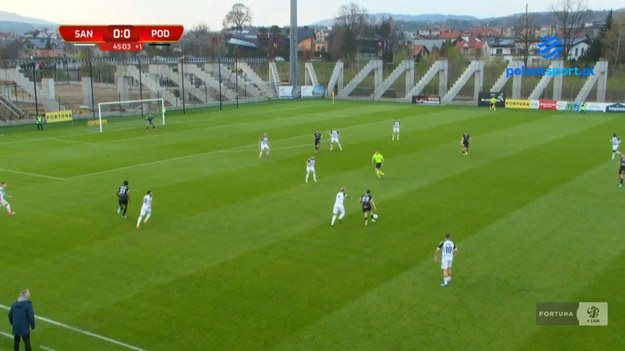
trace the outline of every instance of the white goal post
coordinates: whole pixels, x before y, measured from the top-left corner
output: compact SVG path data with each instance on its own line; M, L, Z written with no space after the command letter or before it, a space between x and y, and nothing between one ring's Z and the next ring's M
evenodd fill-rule
M144 103L159 102L157 106L160 106L160 111L162 118L162 125L165 125L165 106L163 98L153 98L155 99L131 100L122 101L106 102L98 103L98 116L99 130L101 134L103 132L102 125L102 107L105 106L114 105L119 106L120 112L124 112L123 111L122 105L139 105L142 111ZM132 110L131 113L135 114L139 111Z

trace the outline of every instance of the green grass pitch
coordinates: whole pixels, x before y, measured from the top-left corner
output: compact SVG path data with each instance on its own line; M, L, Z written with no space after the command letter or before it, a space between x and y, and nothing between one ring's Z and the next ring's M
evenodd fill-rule
M274 102L168 114L167 124L148 134L141 118L111 118L102 135L89 130L84 123L48 125L39 133L34 125L0 129L0 178L8 183L9 202L17 215L10 217L0 208L1 247L0 304L10 306L21 289L30 287L36 314L126 344L120 345L40 320L32 336L35 349L72 350L301 350L625 350L623 285L625 189L618 189L617 162L611 160L610 136L615 132L625 135L623 117L601 114L500 109L494 113L483 107L432 107L398 104L322 100ZM536 302L609 302L609 327L557 327L535 326ZM432 262L435 248L448 230L458 247L450 288L441 288L440 264ZM378 207L379 221L365 227L357 198L369 188ZM125 178L130 181L131 199L127 220L118 216L115 192ZM342 186L348 188L344 223L330 226L334 197ZM154 196L152 217L138 232L135 227L143 195L150 189ZM377 148L384 155L386 178L376 181L371 156ZM258 140L265 131L270 136L271 158L258 159ZM315 155L318 183L305 183L305 161ZM329 151L329 130L339 128L343 151ZM465 129L473 136L469 157L461 156L460 137ZM315 154L312 135L319 128L325 133L320 152ZM401 121L401 141L391 141L392 123L396 117ZM10 350L13 342L3 333L0 350ZM0 332L12 332L6 318Z

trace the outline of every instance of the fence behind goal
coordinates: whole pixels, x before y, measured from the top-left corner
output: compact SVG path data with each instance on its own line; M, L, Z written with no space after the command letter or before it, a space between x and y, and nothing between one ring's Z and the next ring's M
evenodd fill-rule
M109 122L109 119L114 120L119 118L130 119L134 118L137 119L147 120L148 116L152 116L155 124L160 120L160 124L165 125L165 107L163 98L157 98L155 99L131 100L126 101L104 102L98 104L98 120L97 127L101 133L105 129Z

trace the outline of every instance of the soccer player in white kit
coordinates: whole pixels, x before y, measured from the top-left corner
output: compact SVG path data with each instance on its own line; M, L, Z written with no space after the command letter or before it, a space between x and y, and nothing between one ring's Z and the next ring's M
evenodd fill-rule
M330 135L331 135L330 147L331 145L330 151L334 150L333 149L333 145L335 142L337 143L340 150L342 151L342 147L339 141L339 131L335 128L331 131Z
M11 216L15 214L15 212L12 212L11 209L10 204L6 201L5 197L7 196L6 193L7 182L2 182L0 185L0 204L6 208L9 216L10 215Z
M308 183L309 174L312 173L314 182L317 182L315 170L314 166L316 161L314 156L312 156L307 160L306 165L306 175L305 182Z
M143 223L147 222L151 215L152 198L152 194L151 190L148 190L146 195L145 195L143 199L142 204L140 215L137 222L136 228L139 230L140 224L143 217L145 216Z
M620 145L621 141L621 140L617 135L615 132L610 140L612 144L613 151L612 156L612 160L614 160L615 156L616 153L621 154L620 150L619 152L618 149Z
M337 194L333 210L333 216L331 222L331 226L334 226L337 216L338 212L340 215L338 218L340 223L341 222L345 215L344 200L347 195L346 194L346 190L343 186Z
M438 260L438 252L442 250L441 267L443 271L444 280L440 286L447 287L451 279L451 270L454 254L457 253L457 249L454 243L450 239L450 233L445 233L445 239L438 246L435 252L434 261L437 262Z
M395 140L395 136L397 136L397 140L399 140L400 124L400 122L396 119L393 125L393 129L392 140Z
M266 151L266 156L269 157L270 157L270 150L268 138L267 133L264 133L264 134L259 141L260 152L259 155L259 159L261 159L263 151Z

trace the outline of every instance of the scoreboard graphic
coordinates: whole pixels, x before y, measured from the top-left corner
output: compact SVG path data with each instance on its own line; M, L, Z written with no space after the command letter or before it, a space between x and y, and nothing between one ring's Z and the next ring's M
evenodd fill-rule
M166 45L169 43L178 42L183 34L185 28L181 25L60 25L59 32L64 41L77 45L86 46L94 46L97 44L100 50L105 51L142 51L146 43Z

